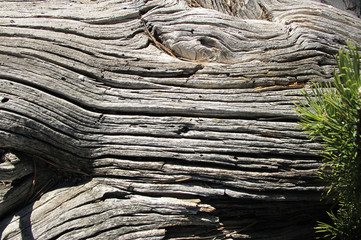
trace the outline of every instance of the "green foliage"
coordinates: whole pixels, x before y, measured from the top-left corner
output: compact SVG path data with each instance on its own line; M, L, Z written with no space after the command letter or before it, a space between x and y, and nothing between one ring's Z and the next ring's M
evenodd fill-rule
M330 199L338 203L338 209L337 214L330 212L328 214L333 223L331 225L319 222L315 232L322 233L325 239L340 239L344 240L361 239L361 121L361 89L360 66L360 56L357 47L348 42L348 51L341 49L336 57L339 70L334 72L334 78L332 82L322 86L318 83L314 83L310 92L302 90L305 100L296 104L296 110L300 116L300 123L304 131L310 135L311 139L323 142L324 146L322 153L324 157L324 168L321 172L321 176L330 186L329 190L327 194Z

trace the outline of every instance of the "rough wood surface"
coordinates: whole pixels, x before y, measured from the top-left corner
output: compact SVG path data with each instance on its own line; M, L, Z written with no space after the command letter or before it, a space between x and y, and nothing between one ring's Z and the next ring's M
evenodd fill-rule
M325 188L319 181L316 173L321 166L317 155L320 145L309 141L297 126L297 117L291 107L300 97L300 89L312 81L329 81L335 68L334 54L349 40L361 43L361 21L358 17L360 5L343 6L343 10L316 1L272 0L224 1L199 0L113 1L109 0L39 1L0 1L0 146L2 157L0 176L2 183L0 190L0 239L199 239L312 239L314 222L324 215L325 206L319 199Z

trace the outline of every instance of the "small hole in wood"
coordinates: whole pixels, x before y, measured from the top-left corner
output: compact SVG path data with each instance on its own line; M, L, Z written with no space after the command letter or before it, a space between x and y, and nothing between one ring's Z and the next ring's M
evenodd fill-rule
M5 103L9 101L10 99L5 97L3 99L2 97L1 103Z
M188 126L184 126L182 127L179 129L178 129L177 133L178 135L184 133L186 133L190 130Z
M206 47L211 48L216 47L217 43L216 45L216 41L210 38L206 37L203 37L199 40L201 44L202 45Z

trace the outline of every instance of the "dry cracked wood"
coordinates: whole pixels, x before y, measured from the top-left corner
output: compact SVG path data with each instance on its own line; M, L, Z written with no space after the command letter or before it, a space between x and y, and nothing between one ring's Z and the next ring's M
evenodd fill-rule
M361 20L354 15L325 4L314 1L274 0L222 1L199 0L115 1L107 0L35 1L4 1L0 2L0 149L3 156L0 165L1 188L0 211L0 230L2 239L194 239L201 237L212 239L312 239L313 225L324 213L325 205L318 200L325 188L318 179L317 172L321 165L317 154L321 145L309 141L297 125L297 117L291 106L300 98L300 89L312 81L330 81L334 68L334 55L347 39L361 43Z

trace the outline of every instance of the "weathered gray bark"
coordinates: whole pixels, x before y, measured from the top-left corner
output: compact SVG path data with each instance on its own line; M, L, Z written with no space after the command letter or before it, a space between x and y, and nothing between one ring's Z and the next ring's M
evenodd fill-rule
M330 80L335 64L334 55L347 39L361 43L361 21L358 17L360 6L354 4L355 15L316 1L274 0L224 1L197 0L117 1L65 0L61 1L0 2L0 146L2 158L0 165L1 190L0 209L0 230L2 239L171 239L195 239L199 237L222 239L312 239L314 222L324 215L325 206L320 201L320 195L326 189L318 179L317 172L321 166L317 155L320 145L309 141L297 126L297 117L291 106L300 96L299 90L309 82Z

